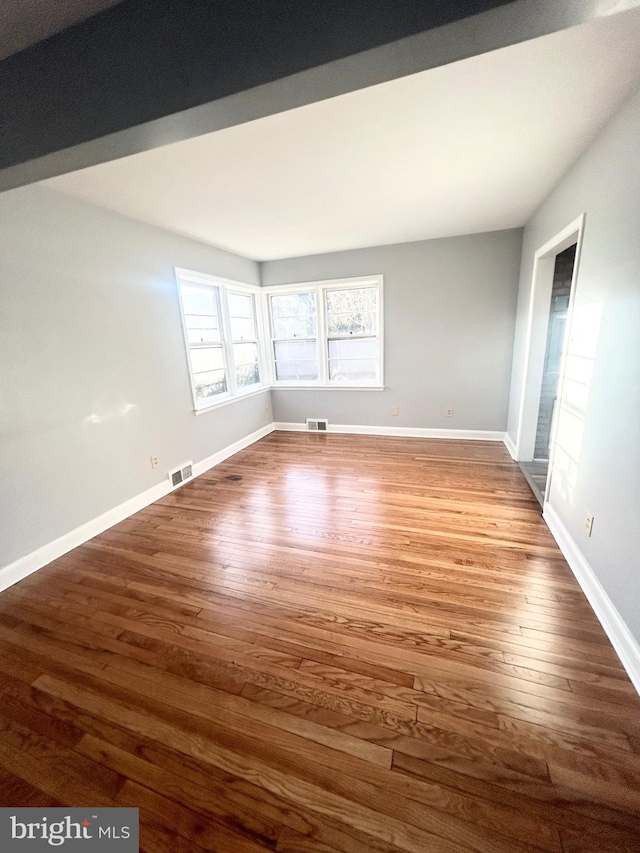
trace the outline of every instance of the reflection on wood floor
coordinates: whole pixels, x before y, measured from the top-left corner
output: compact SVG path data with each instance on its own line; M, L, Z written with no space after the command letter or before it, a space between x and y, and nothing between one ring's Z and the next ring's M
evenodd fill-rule
M281 853L392 853L637 851L640 847L640 700L550 534L520 470L500 444L337 435L273 434L0 595L0 799L7 806L139 806L142 851L170 853L277 851Z

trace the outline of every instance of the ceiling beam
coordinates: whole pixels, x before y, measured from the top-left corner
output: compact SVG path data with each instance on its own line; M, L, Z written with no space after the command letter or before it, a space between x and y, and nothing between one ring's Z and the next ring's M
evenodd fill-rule
M127 0L0 63L0 191L247 121L461 59L581 23L622 6L640 5L634 0L460 0L454 4L447 0L314 0Z

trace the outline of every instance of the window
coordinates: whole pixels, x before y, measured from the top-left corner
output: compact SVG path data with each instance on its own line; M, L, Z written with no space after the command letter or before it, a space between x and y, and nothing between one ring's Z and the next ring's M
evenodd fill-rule
M270 296L273 338L273 353L276 381L303 382L318 380L317 312L315 292L303 292Z
M256 323L254 295L228 291L227 297L230 331L237 389L246 388L260 383L259 344Z
M263 386L256 295L259 289L184 271L176 270L182 310L184 333L192 382L195 411L206 409L230 398L243 395Z
M381 315L381 298L382 276L326 282L303 286L278 286L268 289L275 385L315 385L338 387L378 387L382 386Z
M378 291L377 287L360 287L347 289L327 290L325 294L326 304L328 350L328 376L330 381L375 382L378 374L378 344L377 333Z
M383 384L382 321L382 276L260 288L176 268L176 273L194 404L196 413L270 386L283 387L381 388ZM271 338L270 358L266 351L266 341Z

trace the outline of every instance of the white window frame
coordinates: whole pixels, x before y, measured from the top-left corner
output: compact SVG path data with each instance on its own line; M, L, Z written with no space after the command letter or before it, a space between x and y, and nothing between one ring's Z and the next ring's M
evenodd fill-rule
M176 267L175 272L186 356L195 415L199 415L235 401L268 390L270 384L264 342L264 331L263 301L260 287L223 278ZM181 283L208 286L214 290L214 296L219 313L220 335L227 387L227 391L212 398L212 402L206 405L198 405L191 356L191 347L189 343L181 290ZM238 388L236 381L236 371L233 355L233 347L227 298L227 293L233 293L253 296L254 318L256 338L246 342L251 343L257 342L260 382L249 386Z
M383 314L384 300L382 275L365 276L269 286L261 289L266 301L265 314L268 325L265 337L270 342L269 359L272 387L277 388L313 389L322 388L353 390L382 390L384 386L384 327ZM378 306L375 334L370 336L376 338L378 346L378 370L376 380L370 383L363 383L359 381L331 380L329 376L328 338L326 303L326 292L333 290L363 288L376 287L378 291ZM270 295L279 295L309 292L315 293L316 299L318 362L318 380L277 380L275 372L275 357L273 327L270 304Z
M299 338L300 341L316 340L318 364L318 379L321 375L321 368L320 363L322 356L320 348L320 315L317 289L304 283L303 285L264 288L265 312L267 327L267 333L265 337L269 342L269 362L271 374L271 386L276 387L283 387L302 388L311 386L316 387L318 380L289 380L285 382L277 380L275 352L275 343L286 339L275 338L274 334L271 307L271 296L309 293L314 294L316 307L316 333L315 338Z

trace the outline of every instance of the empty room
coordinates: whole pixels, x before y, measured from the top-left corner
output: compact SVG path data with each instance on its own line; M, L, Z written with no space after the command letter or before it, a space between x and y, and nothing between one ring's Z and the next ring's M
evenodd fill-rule
M640 846L640 0L472 0L427 2L260 0L9 0L0 11L0 851L64 849L157 853L633 853Z

